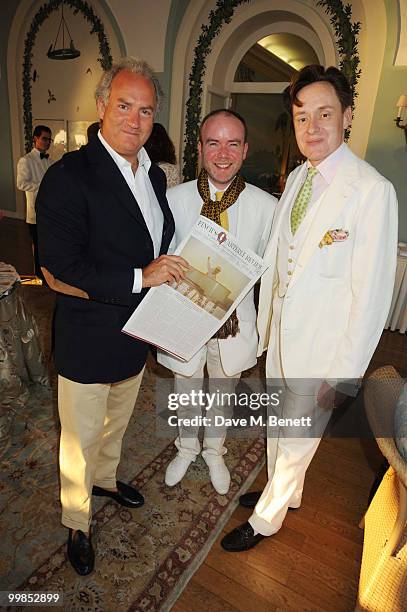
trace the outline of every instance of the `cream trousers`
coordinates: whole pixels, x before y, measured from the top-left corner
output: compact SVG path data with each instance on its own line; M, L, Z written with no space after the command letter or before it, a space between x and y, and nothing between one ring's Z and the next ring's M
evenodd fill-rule
M175 374L174 391L178 393L187 393L202 390L204 381L204 368L206 363L209 378L208 391L212 393L234 393L235 387L240 377L240 373L230 377L225 373L222 366L219 348L219 343L217 339L210 339L205 346L198 368L191 377ZM177 417L181 419L189 419L202 415L210 418L213 425L204 427L203 451L203 457L211 456L222 456L227 452L224 445L227 427L213 424L216 416L228 416L230 411L228 407L216 402L208 412L200 406L187 405L178 407ZM198 437L199 427L191 426L179 427L179 434L175 442L180 454L187 459L194 460L199 455L201 448Z
M296 386L301 388L296 393L285 387L285 392L279 416L287 418L311 417L312 425L309 430L282 427L272 430L267 429L267 461L268 481L249 521L254 530L266 536L272 535L280 529L289 508L298 508L301 504L302 495L306 471L312 460L331 415L331 410L322 410L317 406L316 397L321 381L297 381ZM281 311L284 299L275 295L273 302L273 314L271 322L270 341L268 349L266 371L271 379L284 381L284 374L281 361L280 338Z
M59 459L60 463L62 522L66 527L88 531L91 520L91 498L93 485L112 489L116 488L116 472L120 460L122 440L136 402L144 370L139 374L126 380L111 384L81 384L58 375L58 403L61 431Z

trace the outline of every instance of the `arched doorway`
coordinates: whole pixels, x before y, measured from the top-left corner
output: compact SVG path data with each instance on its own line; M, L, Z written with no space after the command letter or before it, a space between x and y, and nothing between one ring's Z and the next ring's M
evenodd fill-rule
M235 82L236 70L244 55L261 40L268 36L286 34L307 46L314 61L338 65L338 59L328 17L322 10L312 8L299 0L277 0L271 4L266 0L256 0L256 2L242 4L237 7L230 22L224 25L212 43L210 53L207 58L205 74L202 84L202 115L212 108L232 105L232 95L247 93L248 86L253 94L281 93L289 80L289 73L267 82L264 78L262 84ZM183 111L188 94L186 82L178 83L182 49L183 51L184 74L188 73L192 62L193 48L184 45L188 42L183 35L182 40L178 38L175 50L171 98L170 129L175 136L179 133L181 137L177 143L180 153L184 138L183 129L179 130L179 126L184 123L184 115ZM189 41L198 34L199 20L204 19L205 7L203 5L191 31ZM187 11L180 29L182 32L188 19L193 20L195 16ZM271 58L272 54L264 47L262 51ZM191 167L186 174L191 175ZM238 92L237 88L246 90ZM189 114L189 125L192 118Z
M113 16L102 0L96 12L86 12L86 4L80 0L59 0L49 5L49 14L44 19L44 13L34 0L21 0L14 17L9 36L7 62L13 160L14 168L31 141L31 128L37 124L50 125L56 140L62 139L53 149L58 149L55 160L65 151L68 133L74 134L74 129L80 129L82 123L96 120L97 115L93 99L94 85L102 69L102 59L111 51L114 58L125 53L124 42ZM63 3L77 44L81 51L81 57L69 62L51 62L46 54L50 40L54 41L60 17L60 7ZM16 216L23 219L25 207L23 193L16 190ZM106 54L101 51L102 45L106 46Z
M237 68L246 52L260 40L269 35L282 33L296 35L306 41L313 49L320 63L339 66L336 38L329 17L318 3L305 0L256 0L236 7L230 23L224 24L219 34L213 41L209 54L206 59L205 75L202 84L202 114L217 105L231 105L231 97L242 84L238 85L234 80ZM385 43L385 35L379 25L387 23L383 0L379 0L373 11L368 0L352 0L352 21L362 21L362 28L359 37L359 51L362 73L357 89L358 95L350 141L350 145L357 154L364 156L369 135ZM185 132L185 104L189 97L188 82L195 47L203 26L208 24L208 15L214 4L208 0L195 0L188 6L178 32L173 57L170 116L170 129L180 160L183 155ZM257 93L274 93L278 83L245 83L246 91L256 89Z
M220 96L209 86L207 91L205 112L226 106L240 113L246 120L248 128L249 152L242 169L242 174L247 181L275 195L280 195L284 188L287 175L302 159L296 143L288 110L284 100L284 93L294 73L305 65L324 62L324 54L318 39L312 31L303 25L287 21L263 28L248 39L239 51L243 54L233 76L226 85L228 91L224 97ZM237 56L237 52L228 71L230 76L235 68ZM252 39L267 33L246 50Z

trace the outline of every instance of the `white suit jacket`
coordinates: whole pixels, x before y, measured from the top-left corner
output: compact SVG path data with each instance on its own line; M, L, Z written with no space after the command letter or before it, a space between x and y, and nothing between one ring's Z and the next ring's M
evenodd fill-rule
M398 223L396 195L392 184L367 163L356 156L346 146L345 156L332 182L322 196L322 200L305 239L283 301L280 322L281 363L285 378L357 379L363 375L381 336L391 302L397 258L397 231ZM279 233L282 222L290 213L292 202L307 171L305 164L291 173L276 212L272 233L265 255L265 260L270 266L262 278L259 302L258 326L259 334L259 355L268 347L269 328L272 315L273 286ZM349 232L348 239L320 248L319 244L326 232L332 229L342 229ZM266 376L273 376L267 367Z
M237 237L239 244L250 249L262 257L270 235L272 221L277 200L272 196L252 185L247 184L234 206L238 206L237 227ZM222 366L226 373L231 376L236 374L255 365L258 340L256 329L256 315L252 289L237 307L237 313L240 331L236 337L223 340L219 340L219 344ZM197 189L197 180L176 186L167 191L167 197L175 222L175 232L172 244L172 251L176 248L192 228L199 216L202 206L202 201ZM158 362L177 373L190 376L197 370L203 348L189 362L184 362L163 352L158 351Z
M51 158L45 159L40 159L40 152L34 148L17 162L17 189L25 191L27 207L26 214L26 223L36 224L35 202L38 190L43 177L45 173L52 163Z

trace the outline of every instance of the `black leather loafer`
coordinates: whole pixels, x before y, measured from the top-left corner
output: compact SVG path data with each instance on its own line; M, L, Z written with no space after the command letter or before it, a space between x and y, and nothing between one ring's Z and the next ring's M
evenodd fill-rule
M254 508L259 500L261 496L261 492L255 491L257 492L249 492L240 496L239 499L239 504L244 507L249 508Z
M80 530L76 530L74 534L72 529L69 529L67 552L68 558L75 571L80 575L88 575L93 571L94 567L95 556L90 537Z
M260 534L254 535L254 531L251 525L247 521L233 530L222 539L221 544L223 549L229 552L239 552L251 549L267 536Z
M244 507L249 508L254 508L257 504L262 494L262 492L255 491L257 492L249 492L239 497L239 504ZM289 506L288 510L295 510L299 508Z
M144 497L133 487L117 480L117 491L110 491L95 485L93 486L92 495L97 496L109 497L121 505L130 508L136 508L141 507L144 503Z

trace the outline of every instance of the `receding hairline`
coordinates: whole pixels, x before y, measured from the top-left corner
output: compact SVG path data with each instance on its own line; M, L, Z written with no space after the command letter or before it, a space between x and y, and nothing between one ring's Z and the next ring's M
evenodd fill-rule
M134 57L125 57L115 64L108 70L102 73L95 90L95 95L96 101L101 100L106 105L110 97L112 84L115 77L124 72L128 72L137 76L141 76L150 81L153 87L155 96L155 106L154 110L156 114L160 108L163 96L163 92L159 81L150 65L142 59Z
M154 84L149 77L144 75L140 73L136 73L127 69L123 69L115 75L112 79L110 89L110 95L114 83L117 78L125 74L134 75L135 78L141 78L150 84L154 94L155 106L157 105L157 96ZM125 96L122 95L117 99L122 102L128 102Z
M212 112L205 116L201 123L199 131L199 141L203 144L202 134L203 130L208 122L213 119L217 117L228 117L233 119L237 121L241 126L243 130L243 144L247 143L247 126L244 119L237 113L233 111L226 109L219 109ZM231 140L236 140L235 138Z

